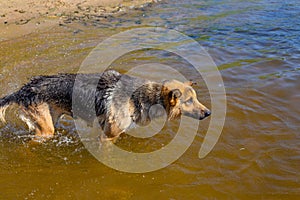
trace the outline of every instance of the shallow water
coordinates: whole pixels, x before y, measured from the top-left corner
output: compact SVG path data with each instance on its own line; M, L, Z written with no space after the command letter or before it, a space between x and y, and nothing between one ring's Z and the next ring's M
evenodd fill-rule
M25 127L15 116L15 110L9 111L8 118L9 124L0 126L0 199L153 199L209 199L213 198L228 199L234 198L241 199L298 199L300 195L300 126L299 92L300 86L300 23L299 19L300 9L300 1L241 1L237 0L217 1L202 1L190 0L163 3L139 10L134 10L116 17L102 18L93 17L85 21L75 21L65 26L57 27L45 32L36 33L10 41L1 41L0 46L1 85L0 92L1 96L15 91L32 76L36 75L69 72L75 73L84 59L97 44L113 34L136 27L156 26L174 29L191 37L202 45L211 55L222 75L227 93L227 110L226 121L221 137L211 153L203 159L198 159L198 152L210 120L201 121L200 128L190 148L175 162L166 168L153 172L141 174L131 174L114 170L98 162L82 145L70 118L64 116L57 129L57 136L50 141L40 144L31 142ZM112 64L114 68L124 72L135 66L150 63L160 63L186 70L190 77L197 80L198 84L195 88L201 101L210 107L209 93L202 79L189 72L190 66L177 56L157 50L134 52L124 56ZM149 140L124 136L116 143L126 149L139 152L152 151L169 142L176 133L176 121L163 132ZM156 71L142 76L160 77L162 73Z

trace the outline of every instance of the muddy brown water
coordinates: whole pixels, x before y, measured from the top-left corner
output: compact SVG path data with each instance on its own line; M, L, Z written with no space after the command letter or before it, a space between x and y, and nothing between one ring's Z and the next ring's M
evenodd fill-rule
M291 0L287 2L275 1L198 1L189 0L183 3L179 1L164 3L144 9L132 11L122 15L103 19L91 18L85 21L77 21L43 32L36 33L12 40L0 42L0 80L1 86L0 91L1 97L16 90L33 76L69 72L76 73L84 59L97 44L113 34L136 27L160 26L177 30L193 38L208 50L221 72L227 92L227 112L225 126L218 142L210 154L203 159L198 159L198 152L206 132L210 118L201 122L198 133L189 149L176 161L167 167L150 173L134 174L117 171L104 165L94 158L84 147L76 134L76 130L69 117L63 117L58 125L55 139L39 144L31 142L25 125L16 119L16 114L13 109L8 112L8 124L0 127L0 199L254 199L300 199L300 114L299 103L300 80L299 65L300 57L299 22L300 2ZM154 50L134 52L123 57L114 63L113 67L123 72L135 66L150 63L162 63L171 66L180 66L187 71L190 66L172 54ZM170 142L176 133L176 123L158 136L151 140L140 139L124 136L117 143L125 149L138 152L153 151ZM209 93L202 79L191 74L192 78L197 79L198 84L195 88L201 101L210 107ZM162 72L152 71L151 76L160 76Z

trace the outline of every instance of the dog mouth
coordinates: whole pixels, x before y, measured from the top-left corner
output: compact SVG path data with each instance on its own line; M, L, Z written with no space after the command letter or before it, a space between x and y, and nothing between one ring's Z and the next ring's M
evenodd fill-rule
M200 113L198 112L191 112L193 113L188 112L184 112L183 115L199 120L202 120L206 118L211 115L211 111L209 110L202 111L201 109Z

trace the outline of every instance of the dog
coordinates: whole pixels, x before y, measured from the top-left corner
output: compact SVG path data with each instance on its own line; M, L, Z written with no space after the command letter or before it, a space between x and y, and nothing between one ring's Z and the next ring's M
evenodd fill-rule
M46 76L38 76L34 77L18 91L0 99L0 120L5 122L5 112L7 108L13 104L17 104L20 109L20 117L28 126L30 131L34 131L36 136L44 138L49 138L53 136L55 131L55 125L61 116L65 114L78 117L88 122L93 122L96 118L104 134L102 138L109 140L115 140L119 135L127 130L135 124L140 125L144 125L150 122L153 117L155 118L160 116L164 113L157 110L149 109L154 105L160 105L164 110L169 120L173 120L183 115L201 120L207 117L211 114L210 110L200 103L197 98L196 93L192 87L192 82L187 82L183 83L176 80L168 80L161 83L123 74L113 70L109 70L102 73L88 74L62 74Z

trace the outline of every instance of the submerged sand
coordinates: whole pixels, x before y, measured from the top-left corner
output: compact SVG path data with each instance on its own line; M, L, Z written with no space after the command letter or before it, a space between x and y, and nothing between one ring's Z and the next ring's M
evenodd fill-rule
M158 0L84 0L86 1L78 0L8 0L6 1L0 1L0 41L10 39L24 35L53 26L65 23L67 19L73 18L86 17L90 15L107 15L125 11L128 9L144 6L150 3L156 2Z

